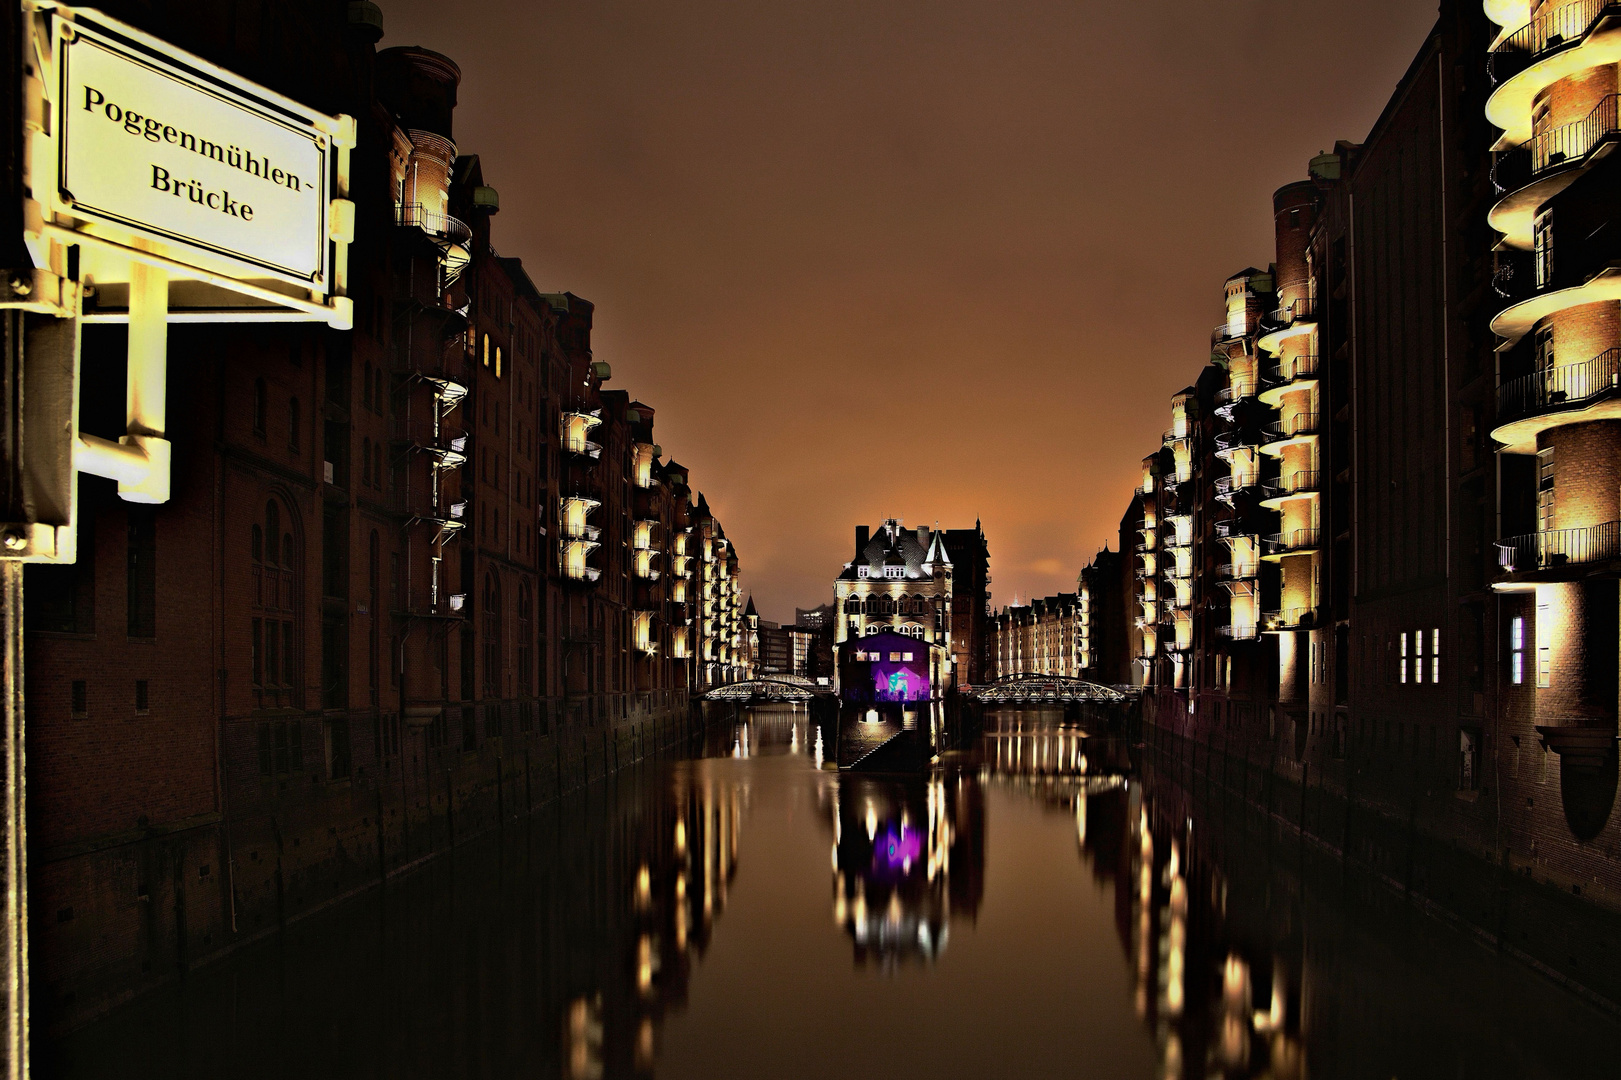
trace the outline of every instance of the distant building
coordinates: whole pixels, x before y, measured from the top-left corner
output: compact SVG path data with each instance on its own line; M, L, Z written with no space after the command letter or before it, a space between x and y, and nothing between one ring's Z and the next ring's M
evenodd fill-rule
M999 678L1021 674L1037 674L1076 678L1083 677L1083 609L1078 594L1063 593L1022 605L1010 605L990 620L990 651L994 661L993 676Z
M953 610L953 564L944 546L945 534L925 527L907 529L899 519L887 519L874 533L866 526L857 527L855 559L845 565L834 586L839 615L833 631L839 669L843 672L846 647L867 637L887 630L942 649L936 661L943 669L931 673L931 683L936 689L960 684L965 673L954 670L952 642Z

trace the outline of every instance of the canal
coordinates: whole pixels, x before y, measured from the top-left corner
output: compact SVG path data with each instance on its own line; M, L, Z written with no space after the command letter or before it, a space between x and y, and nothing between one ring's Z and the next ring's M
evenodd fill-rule
M829 741L801 708L757 707L675 756L621 773L360 899L309 920L55 1042L36 1043L36 1076L80 1078L325 1077L361 1078L606 1077L988 1077L1556 1078L1615 1077L1621 1025L1578 995L1420 912L1391 891L1319 862L1268 833L1204 822L1195 803L1117 740L1036 710L992 712L981 736L921 777L887 777L825 768Z

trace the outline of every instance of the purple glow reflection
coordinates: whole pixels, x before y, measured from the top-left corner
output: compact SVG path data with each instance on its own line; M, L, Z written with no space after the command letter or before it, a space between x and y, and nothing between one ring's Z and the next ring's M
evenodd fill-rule
M898 830L891 826L886 826L874 839L874 860L880 867L890 870L904 870L920 856L922 848L922 838L918 832L902 826Z

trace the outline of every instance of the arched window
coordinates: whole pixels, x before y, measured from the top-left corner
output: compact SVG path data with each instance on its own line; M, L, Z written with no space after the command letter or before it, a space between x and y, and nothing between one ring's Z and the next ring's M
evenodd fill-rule
M251 625L252 647L252 688L255 708L291 707L297 704L295 697L299 656L298 602L300 593L295 541L292 532L283 525L282 507L275 498L265 504L263 520L252 525L250 547L253 606Z
M372 482L372 463L371 442L369 438L363 438L362 457L363 484L370 486Z
M484 697L489 698L500 698L502 687L502 649L501 592L498 578L494 572L487 572L484 588L483 607Z
M488 333L483 335L482 344L482 365L489 368L491 363L490 350L490 341Z

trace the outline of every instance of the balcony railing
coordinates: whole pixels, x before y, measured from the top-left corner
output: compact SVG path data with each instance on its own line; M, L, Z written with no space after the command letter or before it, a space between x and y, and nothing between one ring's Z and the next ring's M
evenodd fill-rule
M1286 419L1276 421L1266 424L1263 428L1266 443L1271 443L1318 434L1318 421L1316 416L1309 412L1299 412Z
M396 224L420 229L434 238L454 246L465 246L471 239L471 229L460 220L447 214L426 211L422 204L404 204L396 208Z
M580 436L572 436L562 440L561 448L568 453L584 456L592 460L600 459L602 448L600 444Z
M1621 135L1621 112L1618 108L1618 95L1606 96L1585 118L1535 136L1524 146L1495 154L1491 173L1494 186L1499 194L1523 188L1547 173L1581 164L1590 158L1598 148Z
M1319 491L1320 475L1319 470L1297 470L1287 475L1262 483L1262 494L1264 499L1277 499L1296 494Z
M1218 625L1217 629L1218 635L1235 640L1258 640L1260 636L1259 626L1240 624Z
M1226 540L1255 535L1255 530L1243 521L1237 520L1216 521L1215 526L1216 535L1219 539Z
M1276 555L1315 550L1319 546L1321 532L1320 528L1306 528L1271 534L1264 538L1263 543L1268 553Z
M1232 474L1216 478L1214 485L1215 492L1218 498L1228 498L1249 487L1254 485L1256 479L1252 476Z
M1215 400L1218 406L1231 405L1255 395L1257 388L1254 380L1244 379L1218 390Z
M1262 618L1267 630L1285 630L1309 627L1316 625L1316 609L1312 607L1298 607L1264 612Z
M1556 568L1568 565L1593 563L1621 558L1621 521L1612 521L1589 527L1538 532L1504 539L1496 543L1501 567L1508 572L1520 572Z
M1217 577L1224 580L1245 580L1252 579L1258 576L1259 568L1255 563L1228 563L1219 565L1217 569Z
M1275 387L1299 380L1314 378L1318 372L1318 354L1301 354L1283 360L1268 370L1263 378L1263 383L1269 387Z
M1557 50L1580 44L1603 16L1621 14L1621 5L1610 0L1578 0L1561 6L1524 26L1499 42L1490 53L1489 68L1494 85L1502 83L1543 57Z
M1212 345L1245 337L1248 330L1242 329L1237 333L1232 333L1230 320L1223 320L1214 327L1211 336ZM1248 321L1247 316L1241 325L1248 327Z
M1229 453L1244 448L1254 448L1257 444L1257 437L1249 431L1241 429L1218 433L1215 439L1218 454Z
M1583 408L1594 402L1621 393L1621 348L1612 348L1584 363L1554 367L1506 382L1498 389L1498 422L1506 423L1543 413Z
M1192 427L1188 425L1182 425L1180 433L1175 425L1164 432L1162 441L1163 445L1169 445L1174 442L1192 437Z

